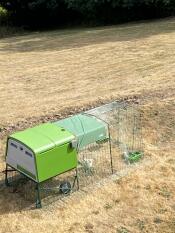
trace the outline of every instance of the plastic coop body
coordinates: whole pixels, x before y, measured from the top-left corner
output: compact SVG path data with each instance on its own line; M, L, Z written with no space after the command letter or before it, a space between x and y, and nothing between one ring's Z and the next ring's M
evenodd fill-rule
M22 173L31 179L38 183L39 183L70 170L76 168L78 163L78 150L83 148L89 144L95 142L106 139L108 136L108 129L107 124L100 120L92 116L87 115L83 114L79 114L69 118L52 123L46 123L14 134L9 137L7 142L6 159L6 163L13 168Z

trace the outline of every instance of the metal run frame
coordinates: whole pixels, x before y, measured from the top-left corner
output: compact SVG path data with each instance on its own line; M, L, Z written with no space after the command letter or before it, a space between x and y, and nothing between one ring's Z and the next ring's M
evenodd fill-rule
M108 133L109 145L110 159L110 163L112 175L114 172L113 163L112 148L111 139L110 126L108 122L103 119L101 119L98 117L87 112L86 112L82 114L97 118L98 119L101 121L102 121L107 124L108 128Z

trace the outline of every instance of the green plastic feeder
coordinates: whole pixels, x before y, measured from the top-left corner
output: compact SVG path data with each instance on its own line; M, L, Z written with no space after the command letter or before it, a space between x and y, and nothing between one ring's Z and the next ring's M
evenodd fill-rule
M128 161L131 163L133 163L137 162L142 158L143 154L141 152L135 151L137 152L130 152L128 157Z

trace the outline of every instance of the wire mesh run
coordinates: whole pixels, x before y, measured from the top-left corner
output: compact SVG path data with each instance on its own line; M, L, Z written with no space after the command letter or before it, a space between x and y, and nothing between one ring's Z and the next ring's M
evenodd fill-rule
M110 143L109 139L101 142L97 142L89 145L81 151L79 153L79 161L78 170L80 185L80 187L83 187L95 182L97 182L101 179L109 175L113 172L112 161L112 159L110 151Z
M143 148L142 127L141 114L139 110L139 105L134 105L128 104L124 102L122 103L114 102L88 111L88 113L108 123L109 127L111 142L111 150L113 165L113 169L115 173L127 169L129 165L138 160L143 156ZM130 156L133 156L131 161Z
M71 190L70 194L80 188L81 190L89 185L99 181L104 178L108 177L111 173L116 173L127 170L129 166L133 166L128 156L134 155L137 158L139 154L143 156L142 124L139 106L133 105L129 105L126 103L121 103L115 102L91 110L84 113L85 114L91 115L107 123L108 127L108 137L104 140L92 143L78 151L78 164L77 168L53 178L40 184L41 197L43 205L46 205L61 199L67 195L60 192L60 185L64 182L69 182L71 185ZM8 178L10 185L14 186L14 191L17 191L26 201L34 201L36 197L36 183L32 181L23 175L13 171Z

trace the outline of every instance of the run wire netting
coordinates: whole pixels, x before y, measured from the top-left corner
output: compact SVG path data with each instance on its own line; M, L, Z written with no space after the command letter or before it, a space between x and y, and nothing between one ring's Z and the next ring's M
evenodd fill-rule
M134 166L134 164L128 159L131 154L136 153L141 153L143 156L142 127L141 117L138 105L114 102L91 110L84 113L90 116L96 117L98 119L105 122L108 126L108 137L104 140L90 144L82 149L78 149L78 165L77 169L60 175L41 184L41 197L44 204L48 204L62 198L66 195L61 194L59 189L61 182L65 181L65 180L70 182L72 187L72 192L77 191L77 185L76 174L78 174L78 178L80 190L89 185L97 182L113 173L117 174L123 171L125 172L130 166ZM16 191L27 200L34 200L35 196L35 187L34 183L22 175L16 173L10 176L10 181L15 191Z
M130 155L135 153L139 153L143 156L143 146L142 131L142 127L141 114L138 105L125 103L121 103L113 102L115 103L108 104L98 108L88 111L88 113L98 118L103 120L108 123L109 127L111 142L111 149L113 169L115 173L123 170L128 168L128 166L132 166L129 159L128 159ZM104 165L108 163L103 162ZM102 158L105 159L105 157Z

